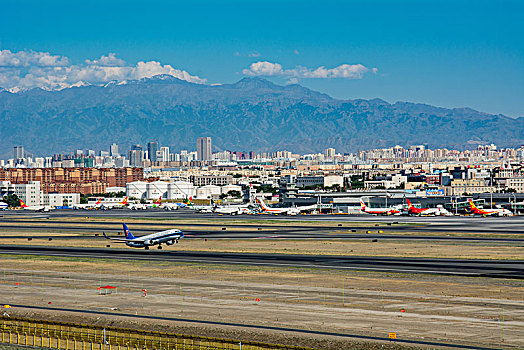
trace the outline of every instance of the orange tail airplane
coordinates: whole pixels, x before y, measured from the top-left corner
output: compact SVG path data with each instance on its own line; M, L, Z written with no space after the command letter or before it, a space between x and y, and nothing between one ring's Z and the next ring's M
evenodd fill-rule
M512 212L506 209L499 208L493 209L481 209L477 207L476 206L472 200L473 199L469 199L470 209L472 213L485 216L492 216L490 215L499 216L513 216Z

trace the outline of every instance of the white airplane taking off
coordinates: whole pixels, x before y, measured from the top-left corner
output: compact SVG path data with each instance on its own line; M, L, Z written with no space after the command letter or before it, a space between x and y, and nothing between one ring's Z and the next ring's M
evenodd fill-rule
M138 237L134 237L130 231L125 223L123 223L125 238L115 238L109 237L103 232L104 237L107 239L114 240L120 243L125 243L127 246L135 248L145 248L145 250L148 250L150 246L158 245L158 249L162 249L162 244L171 245L178 243L179 239L185 237L182 231L178 229L172 229L159 232L143 236Z

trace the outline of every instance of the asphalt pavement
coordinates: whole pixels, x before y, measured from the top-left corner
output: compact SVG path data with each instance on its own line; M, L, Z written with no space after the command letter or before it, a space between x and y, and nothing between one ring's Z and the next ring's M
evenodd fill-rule
M131 260L161 261L168 262L217 264L304 268L322 268L352 270L406 273L418 273L463 276L524 279L524 260L437 259L431 258L405 258L373 257L309 255L274 254L234 253L208 252L144 250L140 249L134 250L37 246L9 245L0 245L0 254L15 254L45 256Z
M107 211L79 210L56 210L46 213L39 213L18 210L0 212L0 221L16 219L39 219L46 220L47 218L62 219L66 222L68 218L89 217L96 217L113 218L120 223L127 218L150 218L165 219L169 218L183 220L199 220L204 225L211 225L205 220L225 220L240 219L248 221L253 220L259 223L265 220L284 221L283 226L300 226L299 221L308 221L330 223L342 223L345 228L351 228L350 223L369 223L368 229L376 229L374 223L389 224L405 224L390 227L382 226L381 230L394 230L398 232L406 231L424 233L428 232L455 233L487 233L510 234L524 234L524 216L504 217L459 216L445 217L380 216L366 215L302 215L298 216L252 215L231 216L226 215L199 213L189 209L182 209L174 211L166 211L157 209L141 210L116 209ZM160 225L160 222L152 222L151 225ZM298 224L290 224L296 220Z

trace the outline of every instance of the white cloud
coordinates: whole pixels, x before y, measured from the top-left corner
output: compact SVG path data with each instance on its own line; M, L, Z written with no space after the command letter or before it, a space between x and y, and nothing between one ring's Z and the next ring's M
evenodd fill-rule
M115 53L109 53L108 56L101 56L100 59L94 60L92 61L88 59L84 61L89 65L104 66L110 67L119 66L123 66L127 63L123 60L118 58L117 59Z
M283 75L285 74L283 70L281 65L277 63L273 63L265 61L260 61L251 64L248 69L242 70L243 74L251 76L272 76Z
M36 66L45 67L66 66L70 64L67 57L55 55L51 55L47 52L23 51L16 52L12 52L9 50L0 50L0 67L23 67Z
M206 83L206 79L192 75L186 71L174 68L170 65L163 65L158 61L139 62L133 66L127 64L124 60L117 58L114 53L110 53L106 56L102 55L99 59L92 60L86 59L83 64L72 65L67 57L52 55L46 52L23 51L17 52L12 52L8 50L0 50L0 86L14 92L37 87L48 90L55 90L88 84L104 84L110 81L123 82L129 80L136 80L160 74L165 74L194 83Z
M242 73L249 76L277 76L292 77L296 79L301 78L318 78L329 79L333 78L354 79L361 79L365 73L369 72L370 69L361 64L343 64L334 68L329 69L322 66L315 69L311 69L306 67L298 66L292 69L283 69L281 65L277 63L273 63L265 61L260 61L251 64L248 69L244 69ZM371 72L376 73L377 69L372 67Z
M248 57L259 57L262 55L258 52L254 51L255 52L250 52L248 55Z

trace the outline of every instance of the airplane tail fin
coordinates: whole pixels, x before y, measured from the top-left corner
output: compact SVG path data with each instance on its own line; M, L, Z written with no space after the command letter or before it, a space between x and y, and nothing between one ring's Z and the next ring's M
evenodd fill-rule
M102 198L99 198L95 204L96 205L101 204L102 200Z
M162 196L160 196L158 200L153 203L155 204L161 204L162 198Z
M20 203L20 207L24 208L29 207L20 199L19 198Z
M257 197L256 196L256 201L260 204L263 209L266 210L267 208L266 204L265 203L261 198Z
M413 207L413 206L409 199L406 199L408 205L408 209L414 208Z
M126 239L134 239L135 237L133 235L130 231L125 223L123 223L124 234L125 234Z
M361 198L360 201L361 209L363 212L366 208L366 206L363 200Z
M127 195L121 203L123 205L127 205L128 203L128 198Z
M474 203L471 198L469 200L470 208L473 212L474 211L478 209Z

